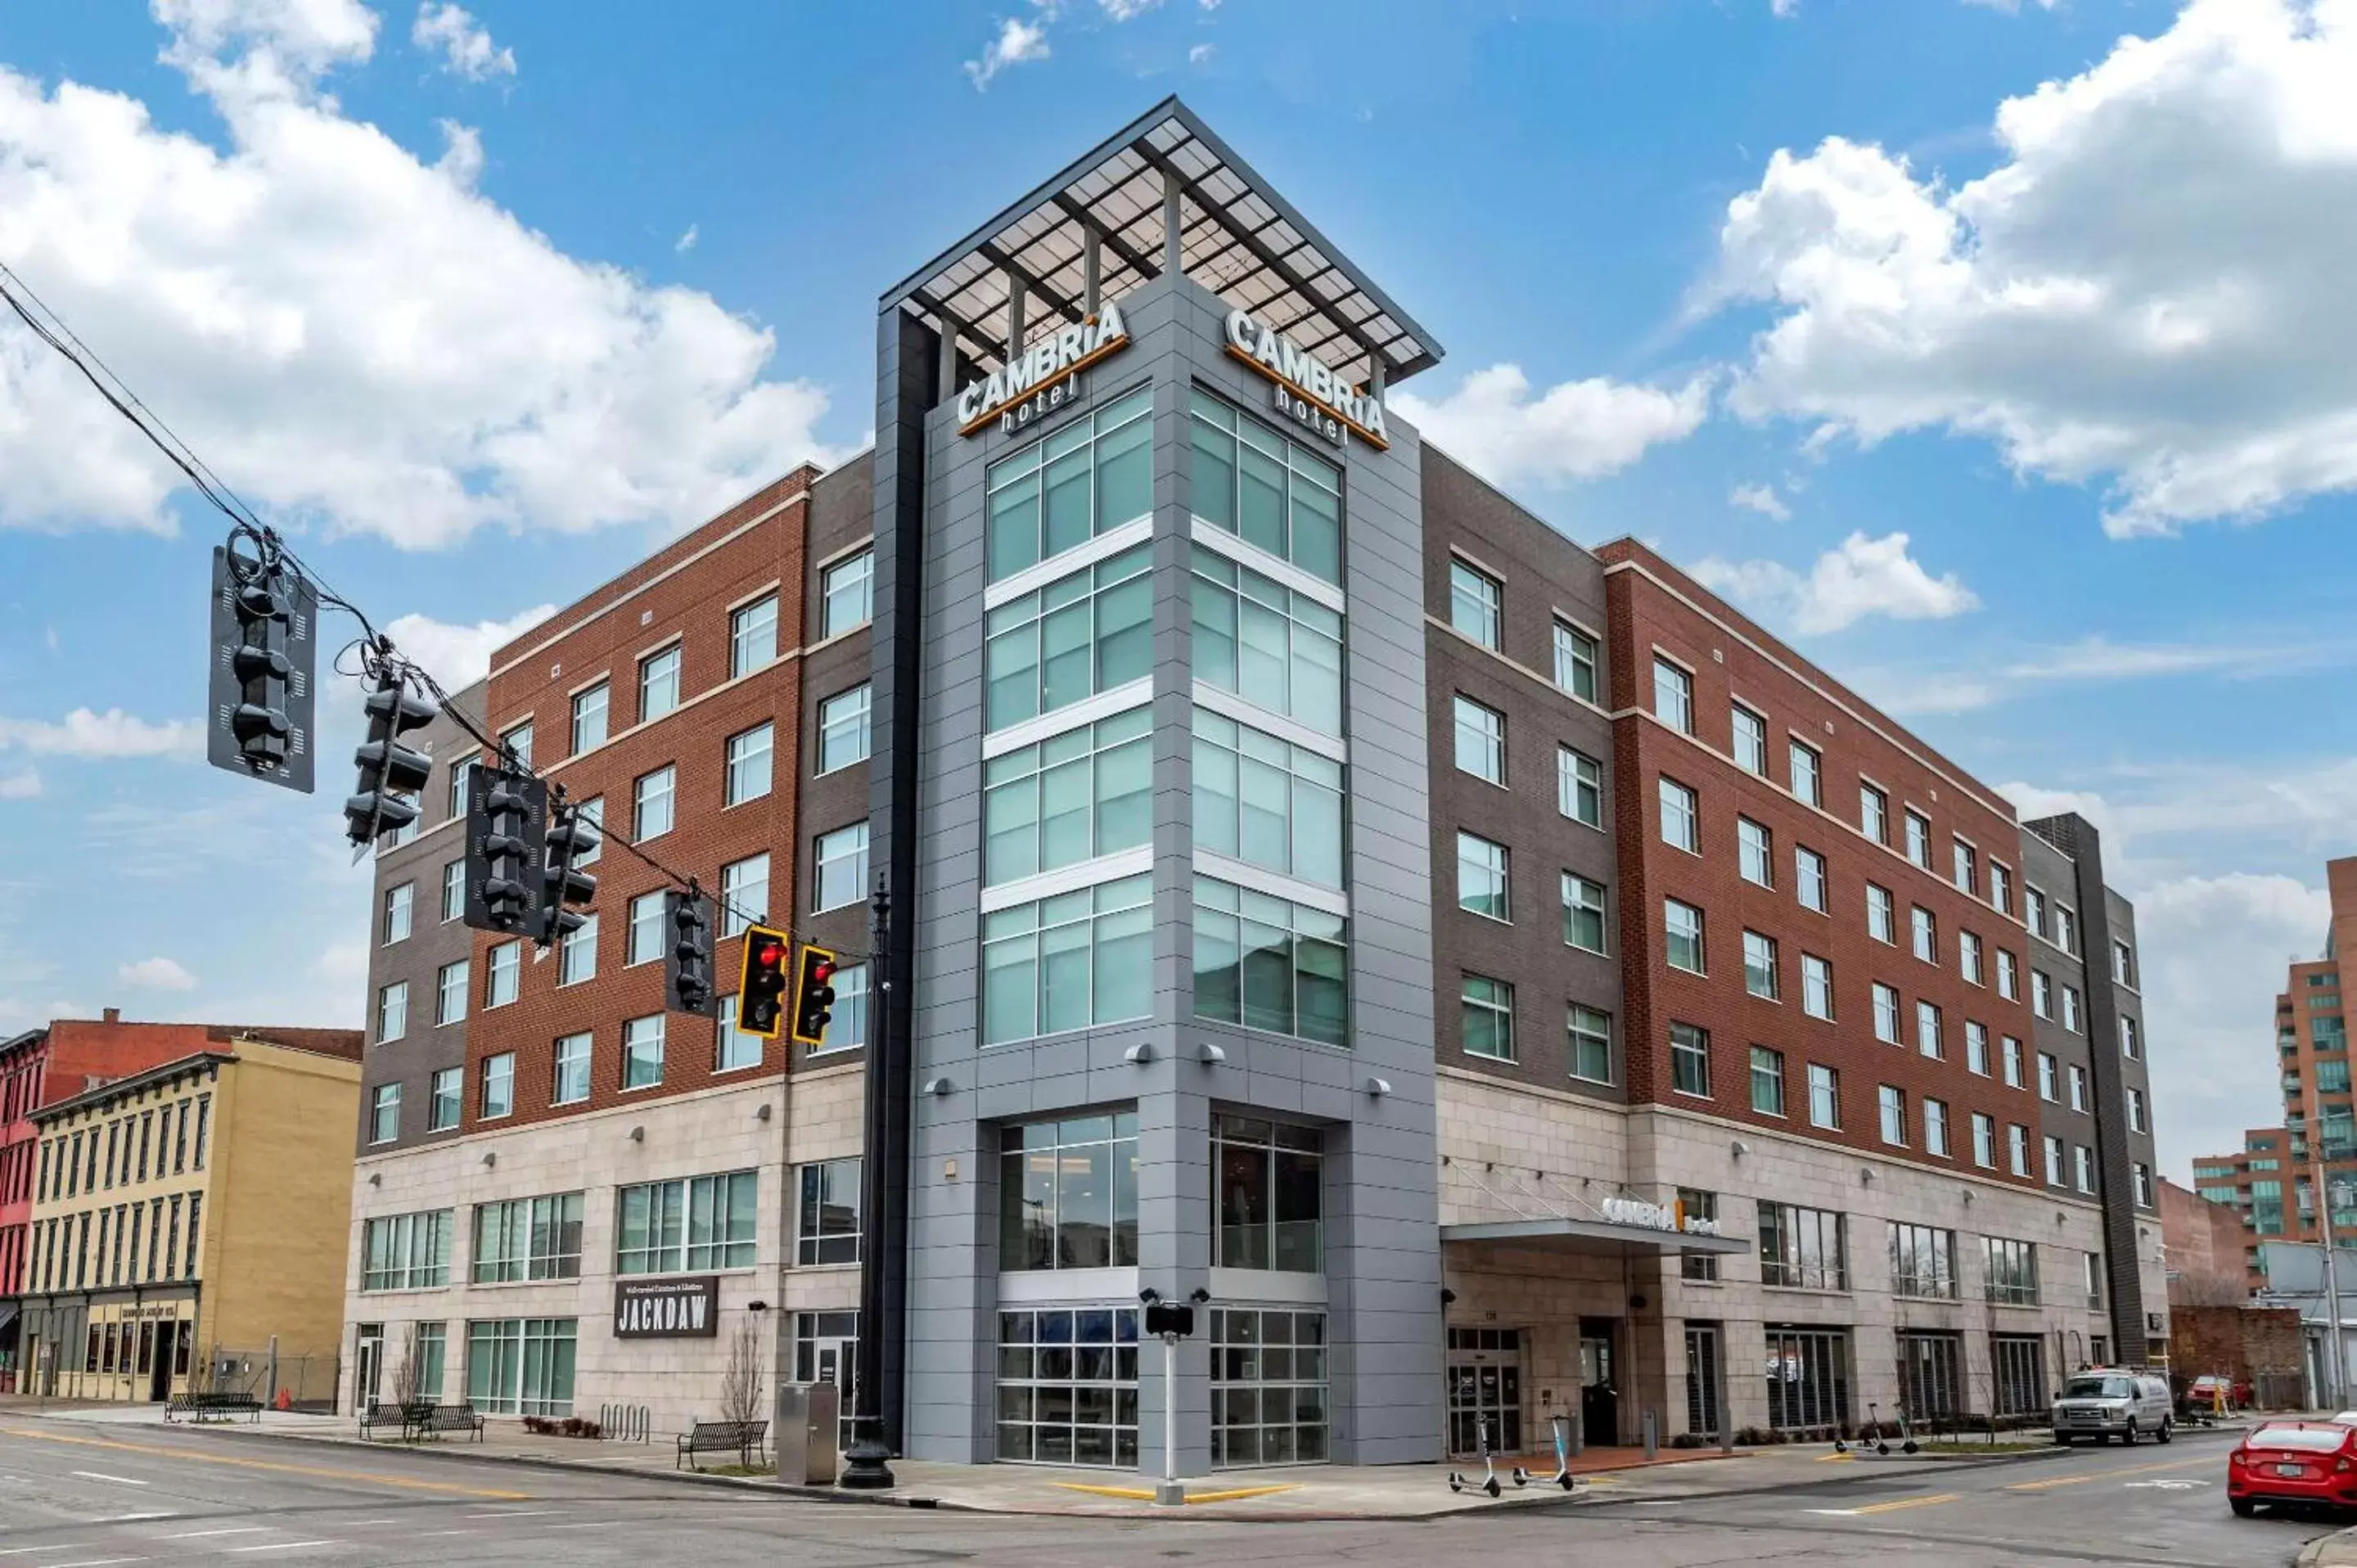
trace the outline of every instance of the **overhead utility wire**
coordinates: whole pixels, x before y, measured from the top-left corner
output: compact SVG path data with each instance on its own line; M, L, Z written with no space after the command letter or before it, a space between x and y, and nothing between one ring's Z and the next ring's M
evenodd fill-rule
M181 438L12 270L0 262L0 296L27 328L81 373L95 391L182 473L203 498L233 522L232 536L245 534L288 564L313 589L320 604L350 614L363 630L354 645L361 650L361 674L376 676L388 670L434 700L440 711L511 770L553 785L561 802L564 788L515 757L505 744L457 703L425 668L399 651L357 604L334 590ZM662 862L622 832L608 831L602 822L597 824L601 842L616 844L683 891L711 898L716 908L750 925L778 930L765 911L752 911ZM792 940L815 946L814 940L788 922L783 928ZM866 960L867 952L843 949L838 957Z

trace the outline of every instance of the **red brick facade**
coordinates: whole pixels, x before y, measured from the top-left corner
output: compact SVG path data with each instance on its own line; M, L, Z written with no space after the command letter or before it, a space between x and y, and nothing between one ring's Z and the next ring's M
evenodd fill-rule
M661 961L626 966L630 901L669 882L614 841L631 835L635 780L668 764L675 768L673 829L644 843L648 854L717 893L723 865L767 852L771 920L788 916L796 871L796 788L801 770L802 656L795 638L803 619L808 513L816 468L799 468L685 535L499 652L493 660L486 714L498 734L532 720L535 768L577 800L603 798L608 841L597 860L596 977L560 988L557 952L537 953L526 941L517 1001L493 1009L481 1006L492 936L477 934L469 976L474 989L462 1126L468 1131L517 1126L783 1070L784 1042L770 1042L759 1064L716 1076L716 1025L683 1014L663 1015ZM770 792L734 807L723 806L726 741L765 722L773 725ZM776 660L731 678L731 612L773 593L778 600ZM627 1091L621 1088L623 1022L662 1015L666 1034L661 1083ZM554 1041L579 1031L592 1034L589 1098L565 1105L552 1104ZM640 724L640 661L675 644L682 651L677 707ZM571 757L571 698L603 679L608 682L607 741L577 757ZM515 1058L513 1114L486 1122L481 1116L484 1060L511 1051ZM742 940L719 942L716 969L723 993L735 992Z
M2020 1089L2005 1085L2002 1038L2032 1039L2023 927L1988 902L1990 862L2005 865L2018 909L2018 828L2010 808L1997 796L1642 545L1622 539L1598 551L1607 569L1622 979L1630 1100L1684 1102L1725 1117L1943 1169L1973 1170L1973 1112L1995 1119L1995 1167L1978 1173L2038 1187L2039 1107L2034 1074L2026 1064ZM1669 1040L1673 1021L1709 1031L1711 1091L1706 1102L1673 1090ZM1664 950L1664 897L1705 911L1706 976L1670 967ZM1664 776L1694 790L1699 801L1700 855L1663 843L1658 782ZM1684 734L1653 715L1656 654L1686 670L1693 682L1693 734ZM1753 1110L1749 1059L1754 1044L1784 1053L1784 1115ZM1747 929L1775 940L1780 1000L1755 998L1745 988L1742 938ZM1732 704L1738 702L1767 721L1767 776L1757 776L1734 761ZM1738 872L1738 816L1770 830L1772 888L1746 882ZM1839 1130L1811 1125L1806 1067L1814 1062L1839 1074ZM1803 1013L1803 955L1830 961L1835 998L1830 1023ZM1803 907L1796 894L1795 847L1824 856L1828 883L1825 914ZM1821 807L1792 793L1789 756L1794 739L1818 753ZM1907 1147L1881 1141L1876 1096L1884 1084L1905 1092ZM1889 844L1874 843L1860 826L1860 782L1869 780L1888 794ZM1879 980L1899 991L1900 1045L1876 1039L1870 984ZM1888 945L1867 935L1867 883L1891 892L1896 941ZM1948 1106L1948 1156L1925 1153L1921 1105L1930 1097ZM1910 908L1928 908L1935 919L1938 962L1915 958L1910 945ZM1912 809L1931 822L1929 868L1906 858L1902 812ZM1941 1009L1940 1060L1918 1051L1915 1006L1924 1000ZM1959 836L1975 847L1977 897L1952 881L1952 841ZM1962 977L1958 932L1975 932L1984 943L1984 984ZM1966 1070L1966 1021L1987 1027L1990 1076ZM2009 1168L2007 1128L2023 1126L2031 1154L2029 1175ZM2015 1000L1996 989L2000 948L2022 965Z

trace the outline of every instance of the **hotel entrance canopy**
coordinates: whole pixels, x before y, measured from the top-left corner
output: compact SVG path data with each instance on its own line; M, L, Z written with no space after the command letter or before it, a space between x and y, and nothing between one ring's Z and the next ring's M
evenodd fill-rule
M1593 1180L1574 1181L1558 1175L1443 1156L1443 1183L1468 1188L1466 1208L1498 1212L1498 1219L1441 1225L1441 1243L1496 1243L1537 1250L1620 1257L1672 1254L1731 1254L1748 1251L1751 1243L1718 1234L1716 1222L1689 1219L1682 1206L1669 1208L1616 1191L1597 1196Z
M984 374L999 369L1032 340L1082 319L1171 267L1265 323L1372 393L1437 363L1442 348L1176 98L1171 96L882 295L881 308L909 312L955 341L961 358Z
M1735 1254L1749 1251L1749 1244L1739 1240L1566 1216L1440 1226L1442 1243L1497 1242L1543 1250L1621 1257L1669 1254Z

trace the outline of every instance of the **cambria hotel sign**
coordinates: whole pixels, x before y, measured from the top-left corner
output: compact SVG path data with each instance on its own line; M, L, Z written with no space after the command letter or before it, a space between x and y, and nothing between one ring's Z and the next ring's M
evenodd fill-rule
M1389 447L1382 398L1363 391L1243 308L1232 310L1226 320L1227 352L1274 382L1273 403L1278 411L1339 446L1346 430L1379 450Z
M1078 372L1125 347L1130 340L1118 305L1105 304L1080 325L1063 327L1034 341L1008 365L964 387L955 397L960 435L971 436L996 423L1009 435L1046 414L1077 402L1082 391Z

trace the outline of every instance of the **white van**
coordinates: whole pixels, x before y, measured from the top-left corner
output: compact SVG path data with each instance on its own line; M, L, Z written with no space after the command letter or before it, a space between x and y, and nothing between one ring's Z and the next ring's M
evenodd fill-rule
M2057 1444L2069 1445L2086 1436L2102 1443L2115 1436L2129 1445L2147 1434L2164 1444L2173 1437L2173 1403L2167 1380L2145 1372L2125 1369L2089 1369L2072 1375L2051 1406L2052 1434Z

